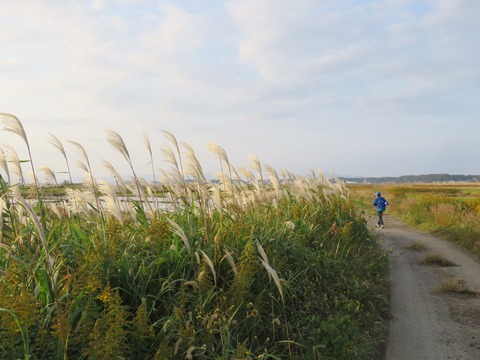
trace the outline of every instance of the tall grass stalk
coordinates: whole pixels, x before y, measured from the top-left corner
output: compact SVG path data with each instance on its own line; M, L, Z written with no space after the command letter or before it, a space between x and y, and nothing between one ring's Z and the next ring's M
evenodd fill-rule
M37 232L37 234L41 242L45 255L45 265L48 276L49 286L53 295L53 300L58 316L61 336L64 349L64 357L66 360L67 356L68 332L66 324L64 322L64 316L58 292L58 286L55 280L56 278L54 274L53 265L55 261L55 257L51 256L45 233L40 220L31 205L20 196L15 196L14 200L21 205L27 212Z
M0 308L21 289L23 298L11 307L28 337L23 340L9 314L0 314L0 321L10 326L0 328L0 344L11 358L18 358L23 343L36 358L65 357L67 346L69 358L103 356L110 351L114 356L139 360L143 359L228 358L248 359L261 358L287 359L302 358L372 359L381 329L382 320L388 313L383 272L388 264L368 234L363 218L355 213L347 189L336 181L330 181L320 174L305 177L261 164L259 157L252 157L248 168L234 167L222 147L212 148L219 162L221 182L208 180L192 148L165 131L169 147L163 146L161 150L171 168L160 169L162 190L169 202L169 209L153 207L148 214L134 202L120 202L118 194L138 193L143 201L157 192L134 173L136 181L126 184L109 162L103 163L114 177L116 186L94 176L86 151L79 143L71 142L81 156L80 167L87 175L82 185L65 188L71 208L77 207L77 225L44 210L38 218L32 210L10 200L14 195L21 199L18 189L4 184L1 189L2 239L0 246L0 265L9 282L0 282ZM121 138L114 136L111 140L133 168L132 160ZM48 299L56 301L47 308L28 304L46 304ZM155 159L148 145L150 162Z

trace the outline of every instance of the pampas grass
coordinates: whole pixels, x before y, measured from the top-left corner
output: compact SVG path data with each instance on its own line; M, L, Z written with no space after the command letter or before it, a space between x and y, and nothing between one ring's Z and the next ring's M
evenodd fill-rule
M123 179L116 170L111 163L105 160L104 159L101 163L103 167L107 169L111 176L113 177L120 192L126 199L127 195L127 187Z
M21 122L15 115L7 113L0 113L0 120L5 126L4 130L15 134L22 138L26 145L29 157L31 167L34 179L34 182L37 189L37 195L40 200L40 191L39 186L32 157L30 147L26 133Z
M24 185L25 181L20 161L16 151L10 146L5 144L4 146L5 146L7 151L5 155L6 155L6 161L9 165L9 180L11 176L11 174L15 175L19 178L20 184Z
M74 184L73 183L72 175L68 158L64 147L62 143L54 134L50 133L49 134L49 143L57 149L62 155L65 161L69 178L70 184Z
M55 174L52 169L49 169L51 168L44 166L46 167L40 167L40 171L41 171L45 174L44 179L46 180L47 184L51 184L56 186L58 189L58 183Z
M108 352L120 342L123 350L117 354L137 360L161 356L171 359L200 356L207 358L312 358L312 345L323 358L347 357L349 350L355 355L373 340L372 334L381 322L377 314L384 308L375 286L379 286L381 262L372 242L366 240L362 220L352 213L345 188L314 173L309 177L297 176L285 170L278 171L251 155L249 169L233 166L223 148L215 144L208 145L220 164L219 182L207 180L193 148L164 131L168 144L160 149L166 158L167 168L161 168L162 196L153 190L147 181L136 175L131 155L119 133L109 131L106 141L127 160L135 181L125 182L108 161L102 163L116 183L95 178L86 150L76 141L67 142L81 155L78 162L86 177L81 184L64 188L67 204L76 211L77 224L45 210L36 222L31 205L28 211L20 204L1 204L6 195L0 194L0 219L3 223L0 262L12 266L3 270L7 275L19 272L13 266L19 263L29 272L28 284L22 283L24 276L15 286L28 286L37 289L32 298L50 299L43 290L47 282L59 292L52 297L61 302L54 307L50 304L35 315L41 319L27 330L33 332L30 344L39 358L44 354L61 359L60 344L66 344L64 334L68 334L69 359ZM147 135L142 134L155 180L154 154ZM66 150L58 139L51 134L50 142L68 162ZM144 209L151 199L146 195L155 196L168 207ZM56 182L55 171L43 166L47 181ZM116 330L125 332L113 342L103 340ZM134 318L141 312L142 328L149 331L137 331ZM18 190L4 185L0 191L20 196ZM371 304L353 315L352 304ZM25 355L14 349L5 356L20 359ZM47 277L43 273L43 247L46 251ZM15 245L14 259L4 246ZM15 334L15 342L21 346L20 334ZM0 347L5 347L0 328ZM0 291L10 296L0 282ZM12 237L6 230L13 226ZM118 316L107 316L110 310ZM56 315L63 310L64 316Z
M102 197L102 201L105 205L105 210L106 208L107 213L115 217L120 223L122 225L124 224L124 220L122 214L121 207L118 198L110 184L102 180L98 182L100 192L104 194Z
M184 231L176 222L171 219L167 219L171 226L174 233L180 237L188 251L190 254L192 251L191 246L187 237Z
M135 185L136 185L137 195L141 198L142 207L144 203L149 205L148 199L145 196L143 191L142 191L139 179L136 174L129 152L121 136L116 132L111 130L107 130L107 140L112 147L123 155L127 162L132 172Z
M200 252L205 260L210 269L211 270L214 281L214 285L216 286L217 282L217 277L213 262L212 261L208 255L202 250L200 250Z
M280 278L279 277L276 271L276 270L273 269L269 263L269 260L263 247L258 241L257 243L257 248L261 256L260 260L262 265L263 265L269 276L274 282L278 290L281 297L282 303L284 303L284 296Z
M10 185L10 181L11 182L9 169L7 163L7 159L4 151L2 147L0 147L0 167L3 169L7 176L7 180Z

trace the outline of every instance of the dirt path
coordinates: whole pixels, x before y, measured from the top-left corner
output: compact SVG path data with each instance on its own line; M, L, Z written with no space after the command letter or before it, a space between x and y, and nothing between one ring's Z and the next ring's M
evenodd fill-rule
M390 252L390 276L392 284L392 319L390 325L390 337L386 352L386 360L406 360L427 359L431 360L454 359L471 360L480 359L480 296L462 294L440 293L437 288L441 283L450 280L480 292L480 263L476 258L443 239L410 229L394 218L388 216L384 218L387 226L383 229L375 229L373 217L369 218L369 225L378 234L385 249ZM439 254L459 266L444 267L421 265L419 261L432 252ZM409 246L413 244L421 244L426 248L422 250L412 250Z

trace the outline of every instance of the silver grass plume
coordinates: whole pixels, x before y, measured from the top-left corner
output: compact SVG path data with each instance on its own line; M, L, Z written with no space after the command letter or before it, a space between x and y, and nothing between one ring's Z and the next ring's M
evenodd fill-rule
M256 245L257 243L257 248L261 256L260 260L262 264L266 270L269 276L269 278L274 280L275 285L276 285L281 297L282 301L283 304L284 302L284 298L283 291L280 279L277 274L276 270L273 269L269 263L269 261L264 249L263 248L261 244L257 240Z
M87 195L92 193L85 191L83 192L79 190L70 188L66 188L65 191L68 199L68 203L73 205L70 211L73 213L82 214L86 214L86 215L90 214L90 207L88 203L90 201Z
M161 177L160 179L163 184L169 183L171 188L177 187L174 185L181 185L182 189L178 194L181 198L182 194L186 197L186 192L184 180L178 164L174 153L171 148L167 146L163 146L161 150L166 157L166 161L172 165L171 169L168 171L161 169Z
M154 162L152 149L151 146L150 140L147 133L146 132L142 132L143 141L145 145L150 156L150 162L152 169L153 182L156 183L156 178Z
M289 183L293 181L298 177L287 169L281 169L280 172L281 175L284 180L285 183Z
M179 160L179 164L178 165L180 169L181 171L182 169L181 158L181 154L179 145L174 135L167 131L163 130L164 136L175 146ZM182 170L181 172L183 172Z
M151 204L148 196L153 196L151 189L147 180L141 177L139 179L138 177L139 186L140 184L139 188L141 192L141 196L145 199L147 206L147 215L148 213L152 219L154 215L154 210Z
M140 183L135 171L133 165L130 155L122 137L116 132L112 130L107 130L107 140L109 144L123 155L127 162L132 172L135 184L137 188L137 192L140 198L142 204L148 203L148 199L143 196L142 198L143 191L141 189Z
M232 197L234 192L232 180L228 177L228 175L222 172L217 172L216 174L215 172L215 177L219 180L222 185L223 189L225 195Z
M214 207L220 210L224 210L222 209L224 208L221 194L221 191L218 185L214 185L211 189L211 193L210 198Z
M186 143L182 142L182 146L184 147L185 151L185 157L187 161L186 165L189 175L195 180L202 183L206 181L203 171L202 167L192 147Z
M119 189L123 196L127 197L127 188L122 177L120 176L111 163L105 160L102 161L102 166L106 168L114 179Z
M37 194L40 199L40 192L38 180L36 175L32 157L30 147L26 133L21 122L15 115L7 113L0 113L0 117L1 121L4 125L4 129L3 130L14 133L23 139L27 147L30 163L32 170L36 188L37 188Z
M40 167L40 171L41 171L45 174L44 178L47 182L47 184L53 184L57 186L58 188L58 185L56 177L54 172L48 167Z
M274 168L268 165L265 165L265 170L269 177L270 182L271 182L276 194L278 200L280 197L280 182L278 174Z
M70 184L73 184L73 181L69 162L65 149L62 143L56 136L51 133L49 133L49 143L55 147L63 156L65 160L67 168L67 171L69 176Z
M125 144L122 138L119 134L112 130L107 130L107 140L113 148L120 152L122 154L129 164L131 164L130 156Z
M212 273L214 281L214 285L216 286L217 282L215 269L212 261L210 258L204 251L200 250L199 250L207 263Z
M87 174L90 174L89 168L88 168L87 164L86 164L81 160L77 160L76 162L77 166Z
M238 275L238 272L237 267L234 260L232 256L233 252L227 250L229 249L225 248L224 247L224 251L225 255L224 258L226 258L232 269L234 273L235 277L239 276Z
M67 142L74 146L74 147L81 156L84 162L79 160L77 163L79 167L83 169L88 176L92 190L96 207L100 216L100 218L102 229L104 228L104 220L102 216L100 202L98 193L95 179L94 179L89 159L88 155L84 147L80 143L73 141L69 140Z
M168 171L160 168L160 180L163 185L163 188L166 189L166 194L173 209L180 210L184 207L182 200L189 194L185 194L185 189L182 184L178 179L176 171Z
M67 156L65 149L61 141L54 134L50 133L49 134L49 143L57 149L62 155L65 161L67 169L67 171L70 183L73 187L73 181L72 174L68 157ZM71 213L70 209L66 206L65 201L64 204L64 208L70 218ZM78 211L75 212L78 213Z
M5 145L7 150L6 157L7 164L8 163L11 167L10 175L11 174L17 175L20 179L22 185L25 181L23 173L21 166L21 163L16 152L14 148L8 145Z
M316 180L316 174L314 170L313 169L309 169L309 172L307 174L307 178L312 178L310 179Z
M89 158L85 149L80 143L74 141L68 140L67 142L73 145L77 151L81 156L83 160L90 169L90 165ZM88 169L87 172L90 172Z
M167 218L167 221L170 223L171 227L175 234L179 236L182 240L189 253L191 254L191 247L187 237L185 233L181 227L174 221L171 219Z
M8 183L10 184L10 174L9 169L7 163L7 159L4 151L3 148L0 147L0 166L5 172L7 176Z
M165 137L174 145L177 152L178 160L178 164L175 156L172 151L172 153L169 159L174 166L176 166L177 169L180 176L180 179L185 191L185 196L187 196L187 185L186 185L184 172L182 159L179 145L174 135L167 131L163 130L161 131L163 132ZM172 158L173 155L173 160Z
M254 182L255 177L253 173L249 170L243 167L239 167L239 170L242 175L246 177L247 182Z
M161 151L165 156L166 157L166 161L171 164L174 168L179 169L179 166L177 160L173 151L170 147L164 145L163 147L162 145Z
M260 186L262 193L264 199L266 195L266 193L265 184L263 176L263 172L261 164L259 159L257 155L253 154L252 153L249 157L250 162L253 169L257 171L259 179L258 182Z
M28 145L28 140L24 129L22 124L18 118L15 115L7 113L0 113L0 115L1 121L4 126L3 130L10 132L11 132L22 138L24 142Z
M261 187L258 180L252 172L246 168L240 167L239 170L246 178L248 183L249 184L253 185L255 189L255 194L257 198L259 197L262 192ZM249 199L252 199L251 195ZM255 203L253 200L253 204Z
M226 194L231 194L233 197L233 185L231 179L232 178L231 174L230 163L227 156L226 152L223 148L216 144L212 142L210 142L207 147L212 152L217 155L220 161L221 172L222 174L221 179L224 186L224 190ZM223 165L224 163L227 168L228 172L228 177Z
M123 197L124 197L125 201L119 203L122 205L123 203L123 210L129 213L131 212L131 209L127 200L128 196L128 188L123 179L118 173L115 169L112 164L105 160L103 160L101 164L104 167L108 170L110 174L114 179L117 187Z
M201 207L204 213L207 213L208 211L207 205L210 197L209 192L209 182L206 181L201 164L196 156L194 151L192 147L186 143L181 142L184 148L185 158L186 159L185 166L185 171L187 175L191 177L194 181L189 186L194 187ZM193 196L195 193L194 191L191 195Z
M116 195L114 190L110 184L103 180L99 180L99 191L103 194L102 199L106 209L107 213L115 217L120 223L122 226L124 223L120 203Z
M49 203L51 204L46 204L46 208L52 212L60 219L62 218L61 214L58 208L55 203Z

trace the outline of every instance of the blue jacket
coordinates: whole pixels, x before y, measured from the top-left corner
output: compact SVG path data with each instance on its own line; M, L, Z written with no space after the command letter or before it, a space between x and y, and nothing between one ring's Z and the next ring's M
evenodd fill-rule
M374 199L373 206L376 206L378 212L382 212L386 210L386 206L389 205L388 201L383 197L381 195Z

